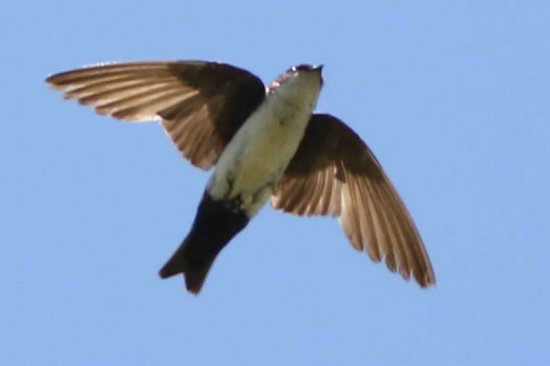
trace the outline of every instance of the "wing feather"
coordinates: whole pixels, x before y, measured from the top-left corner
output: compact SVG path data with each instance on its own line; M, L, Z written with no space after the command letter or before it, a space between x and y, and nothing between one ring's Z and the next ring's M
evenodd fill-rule
M309 124L302 143L278 185L274 189L271 201L274 208L298 215L330 215L339 217L339 221L352 246L358 250L365 251L373 261L378 262L383 260L392 272L399 272L403 278L408 279L413 276L420 285L424 287L435 283L435 276L421 238L409 213L381 166L370 150L358 136L341 121L332 116L324 114L314 114Z
M60 73L49 77L47 81L53 88L63 91L65 99L74 99L82 104L94 107L97 113L118 119L139 122L159 120L174 143L183 156L190 160L192 164L203 169L208 169L214 165L225 147L239 128L265 97L265 89L262 81L249 72L227 64L198 61L174 61L172 62L147 62L104 64Z

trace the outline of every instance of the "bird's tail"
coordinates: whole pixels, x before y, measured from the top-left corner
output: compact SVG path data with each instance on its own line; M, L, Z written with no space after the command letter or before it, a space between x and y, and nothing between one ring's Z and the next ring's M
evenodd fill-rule
M218 251L208 253L204 252L201 256L193 255L193 247L191 244L191 235L189 235L183 242L179 248L162 268L159 273L160 277L164 279L182 273L184 276L187 290L195 294L199 293L210 269L218 253Z
M249 218L244 212L235 210L232 202L213 199L209 194L205 192L190 232L175 253L159 272L160 277L164 279L181 273L184 275L187 289L194 294L198 294L214 261L219 253L234 236L247 225Z

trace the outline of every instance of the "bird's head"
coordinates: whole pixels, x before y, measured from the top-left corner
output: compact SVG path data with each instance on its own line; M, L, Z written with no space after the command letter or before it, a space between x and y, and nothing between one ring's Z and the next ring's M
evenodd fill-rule
M309 103L313 105L316 103L318 96L323 84L322 71L324 65L316 65L300 64L302 65L293 66L271 83L268 89L269 94L274 93L289 101L297 101L306 98Z

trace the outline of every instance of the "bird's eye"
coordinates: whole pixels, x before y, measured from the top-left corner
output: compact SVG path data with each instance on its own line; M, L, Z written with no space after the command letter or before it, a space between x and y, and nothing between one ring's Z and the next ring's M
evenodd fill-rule
M297 71L297 67L296 66L292 66L291 69L292 72L296 72Z

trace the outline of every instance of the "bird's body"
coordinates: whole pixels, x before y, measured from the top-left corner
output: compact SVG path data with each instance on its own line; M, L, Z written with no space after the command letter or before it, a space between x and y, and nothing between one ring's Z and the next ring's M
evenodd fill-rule
M221 154L207 186L191 231L180 248L161 270L161 277L166 278L181 272L186 273L187 288L194 292L198 292L212 263L219 252L237 233L243 229L265 204L271 195L273 187L278 183L286 168L298 148L316 103L321 87L320 68L301 73L291 84L269 90L263 103L249 116Z
M405 207L374 156L358 136L342 122L330 115L313 113L322 86L321 67L302 65L291 68L264 90L262 82L247 71L223 64L197 61L113 64L75 70L55 75L47 79L51 85L66 92L65 96L96 107L98 113L138 122L159 119L181 153L196 166L203 169L216 167L208 183L189 234L160 272L162 279L183 272L189 292L198 293L215 258L229 241L246 226L271 197L272 207L300 215L339 215L340 222L354 247L366 251L375 262L384 259L391 271L399 271L407 280L412 274L423 287L434 283L435 279L420 237Z
M271 189L279 180L296 151L302 138L316 103L321 86L320 77L320 72L313 71L300 75L292 86L284 86L273 89L268 92L265 100L252 115L248 118L237 132L221 155L208 185L207 190L214 199L230 200L237 198L241 199L243 209L249 217L253 217L265 203L271 194ZM292 92L298 89L299 93L290 93L286 91L290 87Z

